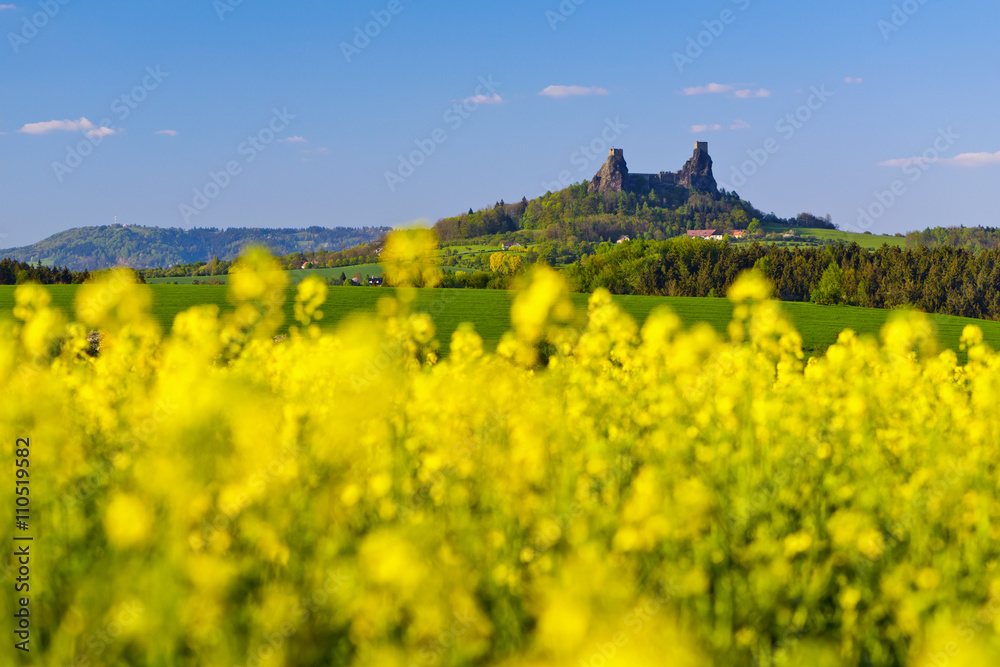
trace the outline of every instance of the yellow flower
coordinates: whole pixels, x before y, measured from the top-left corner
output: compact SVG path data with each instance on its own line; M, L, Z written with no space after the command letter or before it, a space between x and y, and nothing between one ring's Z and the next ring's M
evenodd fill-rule
M149 535L153 523L152 515L144 502L135 495L127 494L118 494L109 503L104 516L104 525L105 531L111 543L120 548L128 548L138 546L145 542Z

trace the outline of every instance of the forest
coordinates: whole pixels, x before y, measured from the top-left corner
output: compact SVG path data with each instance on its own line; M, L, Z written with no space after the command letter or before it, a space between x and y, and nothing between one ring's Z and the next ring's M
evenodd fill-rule
M906 249L885 246L873 251L863 249L856 244L837 244L819 248L787 248L758 244L740 246L681 238L663 242L638 240L597 254L566 268L566 276L575 291L589 292L602 286L617 294L685 296L724 296L741 272L756 267L771 281L780 300L846 304L874 308L914 308L928 312L996 320L1000 318L1000 247L979 252L947 246Z
M39 262L34 265L4 257L0 262L0 285L15 285L29 283L34 283L46 285L65 284L81 284L90 278L91 274L87 271L78 272L65 268L42 266Z
M1000 229L985 227L941 227L929 228L922 231L913 231L906 234L905 241L908 248L925 247L940 247L947 246L964 248L975 251L990 249L1000 247Z

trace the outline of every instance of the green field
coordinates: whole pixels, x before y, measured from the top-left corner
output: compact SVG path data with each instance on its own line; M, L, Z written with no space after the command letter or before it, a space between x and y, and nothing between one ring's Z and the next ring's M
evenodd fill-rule
M447 352L451 335L462 322L472 322L489 349L495 348L502 334L510 328L509 313L513 293L496 290L470 290L424 289L419 291L415 309L432 314L443 352ZM861 334L876 335L894 311L848 307L822 306L804 303L784 303L784 307L803 337L805 350L808 355L821 353L833 343L841 330L851 328ZM643 322L654 308L665 305L675 312L687 326L704 321L723 334L731 318L732 306L727 299L702 298L620 296L615 301L639 322ZM170 329L175 315L194 305L215 303L225 310L229 308L225 286L192 286L152 285L155 316L165 330ZM325 308L324 327L333 327L351 313L374 312L377 299L394 294L391 288L347 287L332 287ZM929 315L937 327L942 344L957 351L962 330L966 324L975 323L983 329L986 341L1000 350L1000 322L977 320L941 315ZM51 286L54 304L70 314L77 286ZM0 290L0 317L12 317L14 287L2 286ZM571 298L581 311L585 311L588 295L575 293ZM292 322L293 288L289 288L289 297L286 304L286 322Z
M794 232L798 235L799 239L788 239L768 240L763 242L773 243L779 246L788 246L807 245L807 241L823 241L842 242L846 244L856 243L862 248L872 250L880 248L885 244L905 249L905 238L889 235L880 235L857 233L833 229L809 228L794 228ZM791 228L776 226L765 226L764 231L768 233L783 233L791 231ZM743 242L753 242L748 240Z
M355 266L288 271L290 285L296 285L309 276L315 275L325 279L333 277L339 278L343 272L349 280L359 273L363 281L366 276L379 276L383 274L384 270L381 264L365 264ZM221 284L225 285L228 281L228 275L214 276L148 278L147 283L151 285L167 285L175 282L179 285L192 285L196 279L202 284L213 278L218 279ZM439 267L444 271L452 271L461 270L461 267Z
M797 231L801 237L814 238L821 240L842 241L846 244L856 243L861 247L867 249L879 249L884 244L901 248L905 248L905 238L889 235L878 235L848 232L839 230L819 229L802 229Z
M365 275L380 275L384 272L381 264L366 264L346 267L300 270L294 270L288 271L290 284L297 284L310 275L317 275L325 279L331 277L339 277L343 272L349 279L359 272L363 280ZM152 285L159 284L167 284L175 282L179 285L192 285L195 279L202 283L214 278L218 279L223 285L227 283L228 275L218 276L171 277L161 278L148 278L147 283Z

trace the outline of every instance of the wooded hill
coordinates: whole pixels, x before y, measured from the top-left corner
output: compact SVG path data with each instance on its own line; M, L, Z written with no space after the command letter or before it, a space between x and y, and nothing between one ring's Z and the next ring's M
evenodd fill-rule
M831 220L806 213L790 219L781 218L773 213L765 214L733 192L705 192L677 187L670 187L641 194L630 192L590 193L586 182L529 201L525 198L514 204L499 202L489 208L441 220L434 226L442 242L478 239L495 235L522 231L531 232L530 239L535 241L596 242L616 239L621 236L658 240L685 235L688 230L717 229L721 231L749 229L756 219L758 225L809 228L835 228Z
M235 259L247 245L263 245L279 256L300 252L337 251L372 242L391 230L383 227L341 228L310 227L306 229L235 228L222 230L212 228L188 229L111 225L107 226L77 228L56 234L36 244L19 248L0 250L0 258L8 258L32 264L56 265L74 270L95 270L117 266L128 266L136 269L165 267L198 262L210 262L215 258L225 261Z

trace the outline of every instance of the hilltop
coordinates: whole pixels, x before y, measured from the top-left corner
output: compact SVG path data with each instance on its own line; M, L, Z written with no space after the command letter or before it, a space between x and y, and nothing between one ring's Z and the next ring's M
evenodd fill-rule
M264 245L277 255L325 250L336 251L371 242L392 230L384 227L334 228L311 227L303 229L235 228L222 230L211 228L183 229L117 225L77 228L58 233L40 242L24 247L0 250L0 258L8 258L33 264L40 261L47 266L55 265L75 270L96 270L118 266L126 266L138 269L154 268L199 262L209 262L216 258L225 261L234 260L247 245Z
M632 239L662 240L698 230L716 230L722 233L734 230L747 230L750 235L780 228L836 229L831 221L808 213L789 219L761 211L735 193L719 189L713 173L713 162L706 142L697 142L693 155L678 172L630 173L622 149L610 149L607 161L592 179L531 200L525 198L514 204L498 202L492 207L440 220L435 227L442 242L471 241L506 235L523 243L540 243L559 246L569 246L615 240L626 236ZM561 248L555 251L556 256L569 254Z

